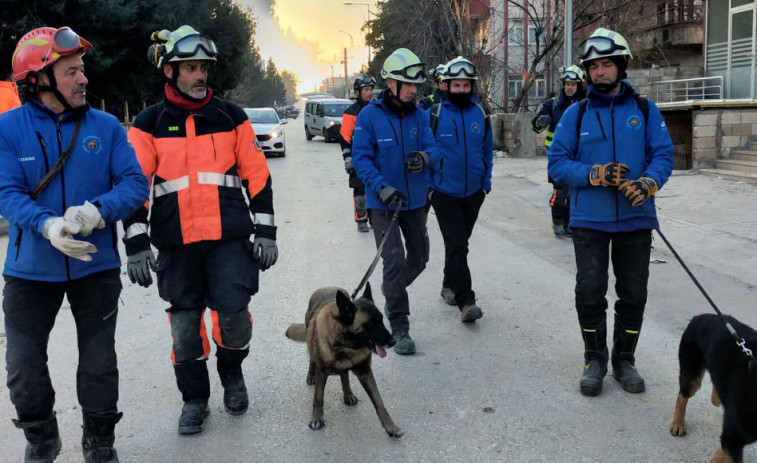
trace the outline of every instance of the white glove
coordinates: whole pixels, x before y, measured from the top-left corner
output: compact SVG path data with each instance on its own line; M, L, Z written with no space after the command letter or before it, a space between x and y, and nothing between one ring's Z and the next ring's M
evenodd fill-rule
M91 243L84 241L74 240L72 236L80 232L80 225L68 221L62 217L55 217L45 220L43 227L43 236L50 241L54 247L66 255L87 262L92 261L90 254L97 252L97 248Z
M83 236L89 236L94 228L102 229L105 227L105 223L100 212L96 206L86 200L82 206L74 206L70 207L65 211L64 218L71 223L77 224L80 228L79 233Z

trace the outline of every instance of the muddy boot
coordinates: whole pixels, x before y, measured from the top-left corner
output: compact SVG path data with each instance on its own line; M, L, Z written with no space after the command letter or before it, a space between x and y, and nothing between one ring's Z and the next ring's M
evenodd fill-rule
M640 330L630 330L616 326L614 330L614 335L612 355L613 377L620 382L622 389L630 393L640 393L645 391L645 381L639 374L636 367L634 354L639 335Z
M192 399L184 403L178 425L178 431L180 434L187 435L196 434L202 432L205 420L209 414L208 399Z
M62 442L59 435L57 421L54 411L46 420L30 422L22 422L18 420L12 420L14 424L17 428L22 429L28 442L25 450L24 463L44 463L53 462L59 453L61 449Z
M466 323L474 322L478 319L482 318L483 314L482 310L478 306L473 303L464 305L461 311L461 322Z
M561 238L566 236L566 232L565 225L563 219L554 219L552 220L553 226L553 232L556 236Z
M230 415L237 416L244 414L247 410L249 405L249 399L241 367L237 371L228 373L225 378L221 378L222 384L224 388L224 396L223 400L225 409Z
M585 357L584 368L580 381L580 390L583 396L597 396L601 393L603 385L603 380L607 373L608 352L606 344L606 326L603 320L599 328L582 328L582 336L584 340L585 348L584 359Z
M366 233L370 231L367 221L360 221L358 222L357 223L357 230L362 233Z
M394 339L396 342L394 349L395 352L400 355L413 355L416 351L416 346L407 329L395 331L393 334Z
M115 438L114 431L115 426L122 417L123 413L112 413L104 415L94 415L85 413L83 416L83 426L82 449L85 463L118 463L119 461L116 449L113 446Z
M443 287L440 294L441 296L448 305L455 306L457 305L453 291L449 288L445 287Z

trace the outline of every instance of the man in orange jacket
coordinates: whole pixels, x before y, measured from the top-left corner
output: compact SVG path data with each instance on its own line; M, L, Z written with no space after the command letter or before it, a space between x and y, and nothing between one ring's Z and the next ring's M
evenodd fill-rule
M201 432L209 410L210 387L207 367L210 345L204 322L205 307L210 308L213 325L212 336L216 346L217 369L224 389L224 407L230 415L240 415L246 412L249 401L242 371L242 362L247 357L252 333L252 318L247 306L258 289L258 271L267 269L276 262L278 255L274 222L271 180L265 157L245 112L235 104L215 97L206 82L219 53L213 40L187 25L172 32L166 30L154 33L148 56L166 78L164 101L147 108L138 115L128 135L145 175L150 179L153 191L148 233L148 203L133 213L124 223L129 278L145 287L152 283L151 270L157 270L159 296L171 304L168 313L173 341L171 357L177 381L184 403L178 426L179 434L193 434ZM160 250L156 263L150 244ZM249 200L249 209L244 197L245 189Z

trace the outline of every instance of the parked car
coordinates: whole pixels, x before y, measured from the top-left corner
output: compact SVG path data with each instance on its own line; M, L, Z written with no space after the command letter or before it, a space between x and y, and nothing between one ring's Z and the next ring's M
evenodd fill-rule
M342 115L344 111L352 104L352 100L342 99L330 98L328 99L307 100L305 107L305 112L304 121L306 140L312 140L314 136L322 136L327 143L338 138L341 127Z
M285 109L285 113L287 118L296 119L299 115L299 111L294 105L290 105L283 108Z
M271 108L245 108L244 110L248 117L256 134L258 141L267 157L275 156L284 157L286 153L285 135L283 125L287 123L288 119L280 119L275 109Z

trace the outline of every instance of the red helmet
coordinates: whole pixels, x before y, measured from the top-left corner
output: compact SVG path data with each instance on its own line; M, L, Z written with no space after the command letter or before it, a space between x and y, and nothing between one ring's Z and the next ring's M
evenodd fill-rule
M91 43L79 36L67 26L56 29L51 27L41 27L33 30L24 35L19 41L13 54L12 60L13 80L18 81L29 80L35 83L35 75L53 64L59 59L82 51L89 52L92 47Z

